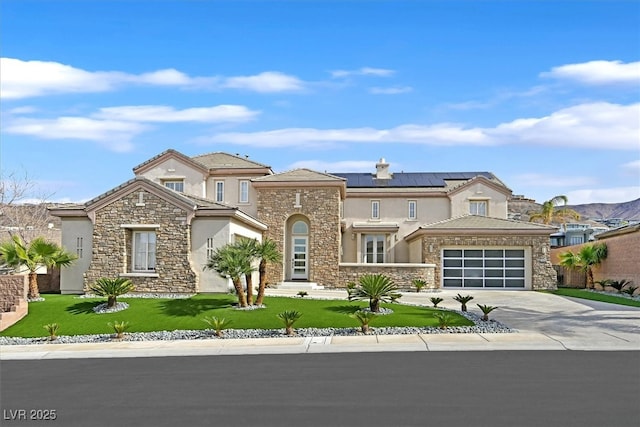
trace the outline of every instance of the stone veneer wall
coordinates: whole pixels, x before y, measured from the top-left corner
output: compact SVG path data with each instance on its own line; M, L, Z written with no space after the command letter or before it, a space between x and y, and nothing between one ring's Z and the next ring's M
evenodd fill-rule
M196 275L190 265L190 229L186 222L187 212L148 192L143 194L144 206L135 206L139 201L139 191L135 191L96 211L93 235L94 246L91 265L84 275L84 286L85 290L99 278L104 277L112 278L131 271L131 253L132 229L122 228L121 224L159 224L156 234L156 273L158 277L129 277L135 286L136 292L167 292L186 293L195 292L197 288Z
M357 282L362 275L369 274L382 274L390 278L401 290L405 291L416 290L412 283L413 279L419 279L424 280L427 284L426 289L432 289L437 287L435 280L435 266L427 266L421 265L417 266L413 266L386 264L382 265L370 264L360 264L354 265L340 264L340 278L339 287L345 288L349 282Z
M0 331L3 331L17 322L28 314L28 304L27 300L28 286L28 277L25 275L0 275Z
M283 256L283 264L270 264L267 271L269 284L285 280L286 256L286 244L285 239L289 238L286 232L287 221L292 215L299 214L308 218L310 226L309 235L309 281L328 287L335 287L340 280L338 267L340 259L340 191L338 187L315 187L299 188L289 187L275 188L269 187L265 188L257 187L258 207L257 218L269 227L264 236L277 242L279 250ZM300 201L301 207L294 207L297 193L300 193Z
M500 236L455 236L422 236L422 256L425 263L432 263L438 266L435 275L435 282L439 288L441 284L441 251L443 247L449 248L458 246L463 247L531 247L532 272L531 285L533 290L552 289L557 289L557 274L550 261L550 240L548 236L512 236L508 235Z

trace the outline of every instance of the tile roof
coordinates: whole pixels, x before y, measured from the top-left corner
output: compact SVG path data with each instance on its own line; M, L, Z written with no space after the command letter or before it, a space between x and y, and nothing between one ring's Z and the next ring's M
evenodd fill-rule
M210 153L192 157L193 160L201 164L207 168L212 169L237 168L266 168L270 169L270 166L253 161L239 156L221 152L216 152Z
M343 182L345 178L329 174L319 172L304 168L287 171L282 173L255 178L253 181L258 182L297 182L302 181L311 182L334 181Z
M502 229L525 230L547 230L550 232L558 228L552 226L535 223L490 217L474 215L465 215L421 226L420 229Z
M375 174L367 173L332 173L332 175L346 179L348 188L376 188L399 187L409 188L412 187L437 187L442 188L446 187L446 180L459 181L467 181L479 175L491 180L496 180L495 176L489 172L460 172L436 173L426 172L406 173L402 172L400 173L393 173L391 179L376 179Z

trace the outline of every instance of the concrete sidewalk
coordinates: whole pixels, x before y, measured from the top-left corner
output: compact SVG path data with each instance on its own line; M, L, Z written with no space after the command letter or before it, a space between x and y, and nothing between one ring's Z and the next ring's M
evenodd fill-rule
M492 305L500 308L491 313L492 318L518 331L517 333L380 335L316 337L292 337L249 339L225 339L170 341L122 342L80 344L48 344L0 347L0 360L180 356L207 355L267 354L397 351L478 351L509 350L599 350L616 351L625 350L640 351L640 308L622 306L568 298L538 292L520 291L462 291L475 297L468 306L470 311L479 311L475 303ZM446 290L433 293L405 293L401 299L403 303L430 305L429 297L436 296L445 299L439 306L459 310L459 304L452 299L459 291ZM319 291L308 291L310 297L346 299L346 291ZM297 291L270 289L269 295L295 296Z

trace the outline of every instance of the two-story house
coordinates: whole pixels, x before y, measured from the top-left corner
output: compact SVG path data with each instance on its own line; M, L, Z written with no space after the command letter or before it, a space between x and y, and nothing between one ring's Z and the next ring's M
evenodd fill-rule
M423 279L432 287L458 288L539 289L553 288L557 280L549 259L549 236L556 228L506 219L511 190L490 172L408 173L391 171L382 158L369 173L323 173L302 168L275 174L269 166L236 155L217 153L189 157L174 150L168 150L133 168L135 178L84 204L51 209L62 221L62 243L67 249L78 252L79 262L62 271L61 288L62 293L81 293L99 277L125 276L131 278L139 291L162 292L225 292L229 282L202 267L215 249L240 237L269 238L277 242L284 261L279 265L271 265L269 273L273 284L342 287L366 273L383 273L389 275L402 287L409 288L413 279Z

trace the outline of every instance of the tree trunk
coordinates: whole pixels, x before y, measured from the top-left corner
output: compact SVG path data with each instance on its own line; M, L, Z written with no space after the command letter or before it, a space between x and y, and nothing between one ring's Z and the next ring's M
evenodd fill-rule
M371 312L378 313L380 309L379 304L379 300L374 298L370 300L370 308Z
M246 297L248 306L249 305L253 305L253 286L251 273L250 274L246 275L245 276L247 287Z
M240 308L241 307L247 307L247 302L244 291L242 285L242 284L239 278L235 279L233 279L234 288L235 288L238 298Z
M266 285L266 262L261 260L259 267L259 285L257 297L255 303L257 305L262 305L264 297Z
M462 303L461 306L461 311L465 312L467 311L467 307L465 303Z
M107 307L108 308L112 308L116 306L116 304L117 298L114 296L108 296Z
M284 329L286 329L286 334L289 335L294 335L294 331L292 326L288 326Z
M594 280L592 268L591 270L590 266L587 270L587 288L589 289L593 289L595 288L594 284Z
M488 314L483 314L482 319L482 321L488 321L489 319Z
M28 277L29 286L28 297L30 299L35 299L40 298L39 290L37 282L37 273L35 272L29 272Z
M370 326L362 324L364 325L361 325L361 330L363 334L367 334L369 331L369 327Z

